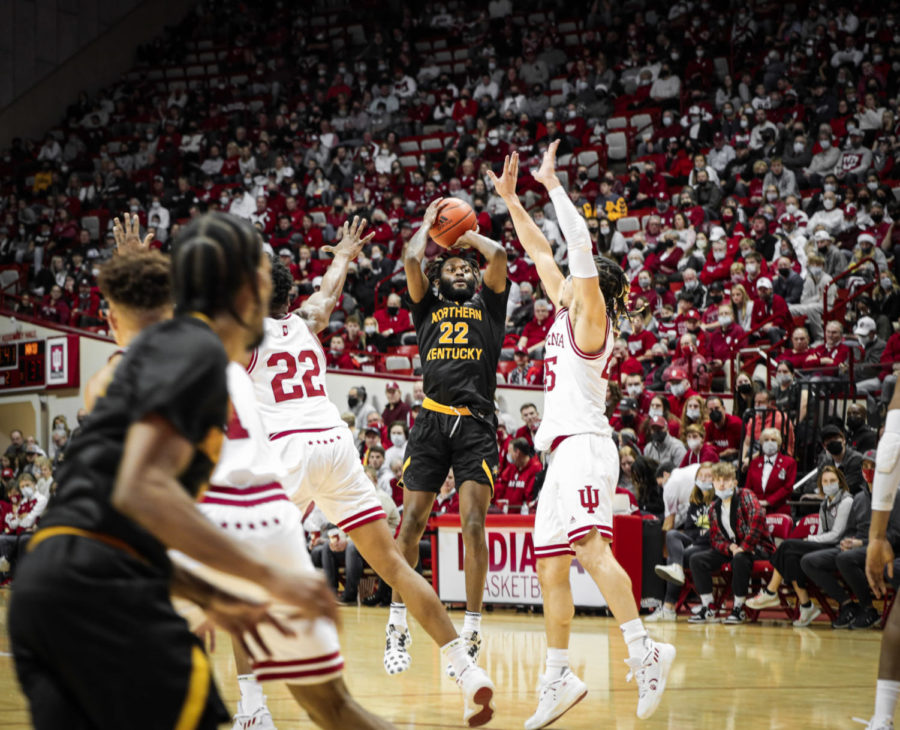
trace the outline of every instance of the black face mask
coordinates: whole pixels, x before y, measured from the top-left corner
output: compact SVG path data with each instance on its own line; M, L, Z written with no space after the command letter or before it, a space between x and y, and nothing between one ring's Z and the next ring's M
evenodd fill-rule
M837 456L841 454L844 448L843 443L840 439L836 439L829 442L825 447L828 452L834 456Z
M397 315L399 311L399 307L395 306L389 306L385 309L387 309L388 315L392 317Z
M711 301L715 304L719 304L723 299L723 295L718 293L714 293L716 294L710 294L709 297Z
M748 384L742 384L737 387L738 393L745 397L751 395L753 391L752 385Z
M710 420L716 423L720 423L723 419L723 412L716 410L714 410L709 413Z
M655 285L655 290L658 294L662 295L664 294L668 291L668 287L663 285L657 285L656 287Z
M359 403L359 399L355 397L348 397L347 401L348 405L349 408L352 409L356 407Z
M586 172L582 172L578 174L578 178L583 181L587 180L588 179L588 175Z
M658 366L662 365L664 361L664 357L662 356L657 355L653 357L653 361L654 365Z
M778 272L780 276L784 278L788 278L789 277L791 273L791 269L787 268L779 268Z
M847 416L847 425L852 431L856 431L856 430L864 425L864 419L858 416Z
M883 220L883 214L879 214L873 213L872 212L871 217L874 222L879 223Z
M651 434L651 438L653 442L659 444L665 441L666 435L666 431L663 429L659 430L654 430Z

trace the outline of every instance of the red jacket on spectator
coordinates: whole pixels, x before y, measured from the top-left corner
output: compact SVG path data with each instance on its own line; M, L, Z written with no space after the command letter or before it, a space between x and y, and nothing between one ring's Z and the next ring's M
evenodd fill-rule
M511 261L508 265L507 273L509 280L519 284L527 280L534 288L539 284L539 278L535 266L526 262L522 258L518 258L514 261Z
M825 342L820 345L811 349L811 353L815 359L814 362L808 363L807 367L816 366L828 369L825 372L829 375L837 376L838 372L835 368L849 359L850 355L850 350L848 346L840 343L832 349ZM826 358L833 360L832 364L822 364L821 359Z
M438 514L459 514L459 492L455 490L449 497L443 497L439 492L436 496L432 508L432 512ZM398 506L402 505L402 496Z
M633 358L638 358L643 355L648 353L658 341L657 336L645 329L638 333L632 332L627 338L629 352Z
M395 406L387 405L382 414L382 420L389 430L391 425L396 421L400 421L404 423L409 427L411 426L411 408L401 399Z
M326 364L328 368L333 368L347 370L361 370L360 366L352 356L346 351L339 354L333 354L330 350L326 352Z
M533 432L532 432L527 425L524 425L516 431L514 435L513 439L523 438L534 448L534 435L537 429Z
M879 377L883 380L885 376L891 374L893 367L893 363L900 362L900 333L894 333L889 338L880 359L880 363L885 366L882 371Z
M774 464L767 483L764 490L762 484L763 470L765 466L765 456L761 454L752 459L749 465L745 487L753 492L760 501L768 501L768 506L764 508L767 514L779 513L784 514L790 514L790 506L786 503L793 491L797 473L797 463L792 457L779 453L774 458Z
M794 366L795 370L807 368L816 365L818 359L812 349L808 348L802 352L797 352L792 349L785 350L777 359L777 361L788 361Z
M41 319L62 324L68 324L70 320L70 309L62 296L54 303L48 293L43 299L38 314Z
M788 333L792 332L793 324L793 319L784 298L773 292L769 304L760 298L755 300L751 316L751 333L758 333L762 323L772 317L771 323Z
M523 469L519 469L512 463L507 465L501 472L495 486L494 502L503 499L508 500L510 507L518 507L525 503L531 503L534 498L534 485L536 476L541 470L541 464L537 457L531 457Z
M733 257L726 255L722 262L716 262L712 255L711 251L706 262L700 273L699 277L702 284L708 286L716 281L725 281L730 280L730 269L733 262Z
M700 464L704 462L719 462L718 452L708 443L703 443L698 453L694 454L692 451L688 450L679 466L684 467L694 464Z
M321 229L317 225L312 225L308 231L298 231L303 238L303 242L312 249L315 250L319 249L323 244L323 237Z
M389 332L393 334L399 334L410 331L413 327L408 310L401 308L398 310L397 314L392 316L388 313L386 308L374 311L373 317L378 321L379 332L384 335Z
M732 542L722 525L722 519L728 519L734 530L736 543L743 551L751 553L760 548L768 552L774 552L774 545L765 518L765 514L755 494L750 489L736 489L731 501L730 515L722 515L722 500L715 499L709 511L710 527L710 546L722 555L731 556L730 546Z
M706 443L711 445L719 455L726 450L739 449L742 437L742 419L730 414L724 414L723 420L718 424L711 420L706 421L704 425L706 436Z
M643 377L643 368L641 364L636 358L629 356L622 363L616 362L614 365L611 361L608 371L608 378L610 382L621 382L625 375L634 374L639 374Z
M526 338L526 348L529 348L545 340L547 334L554 321L553 315L546 317L542 323L539 323L536 318L527 322L522 332L522 336Z
M462 122L469 117L475 118L478 114L478 105L476 101L462 97L455 102L451 115L455 122Z
M730 361L738 350L745 344L746 340L744 331L738 324L733 323L724 331L720 326L708 333L708 337L701 352L708 360L720 360L723 364Z

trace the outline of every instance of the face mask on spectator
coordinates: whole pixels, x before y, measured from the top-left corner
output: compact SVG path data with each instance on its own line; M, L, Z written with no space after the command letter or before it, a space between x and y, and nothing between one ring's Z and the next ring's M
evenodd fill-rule
M713 253L713 257L716 262L721 262L725 257L726 253L723 251L714 251Z
M717 497L721 500L725 500L729 499L733 496L734 492L734 486L728 488L720 490L715 488L715 493Z
M747 119L741 119L740 122L740 126L742 129L746 129L749 125L749 123Z
M796 204L792 203L786 205L786 212L791 215L795 214L796 213L798 209Z
M366 325L364 329L364 330L367 335L371 335L376 334L377 330L376 326L372 325Z
M633 385L627 386L627 391L630 397L637 398L641 394L643 389L641 385Z
M748 263L746 267L747 274L754 275L759 271L759 266L754 263Z
M702 438L687 438L687 445L691 451L695 451L699 450L702 444Z
M645 290L649 289L650 285L650 279L648 278L640 278L639 281L639 285L641 289Z
M827 443L825 448L828 452L834 456L840 455L843 450L843 442L839 439L835 439Z
M404 446L406 442L406 438L405 434L401 433L399 434L391 434L390 438L393 445L398 448Z
M663 119L662 119L664 126L669 126L673 123L673 118L670 116L663 116Z
M825 199L823 202L823 206L825 210L830 210L834 209L835 205L835 201L831 199Z
M385 309L387 309L387 313L392 317L397 315L399 311L399 307L395 306L389 306Z
M673 383L670 387L671 393L677 398L682 396L686 391L686 386L682 383Z
M600 233L605 236L609 234L610 233L610 229L609 225L601 225L599 228Z
M684 288L690 290L691 290L697 287L698 283L697 279L692 279L692 280L684 282Z
M633 270L639 268L642 264L642 260L637 257L629 258L629 268Z
M772 456L776 454L778 450L778 446L777 442L768 440L761 443L761 447L763 454L767 456Z
M892 288L892 281L889 277L885 276L880 278L880 283L883 289L888 290Z
M826 497L830 498L835 496L840 490L840 483L831 483L822 485L822 490Z
M733 317L725 315L718 315L718 321L719 325L723 327L728 327L734 322Z
M694 421L699 420L701 413L700 409L696 407L686 408L686 413L687 417Z
M666 440L665 439L667 434L665 429L659 429L651 431L651 438L653 442L659 444Z
M704 481L696 481L695 483L698 488L702 493L707 493L712 490L713 486L712 482Z
M825 150L829 149L831 145L831 141L827 139L823 139L825 140L820 140L820 145L823 150Z
M799 154L803 152L805 148L805 146L803 142L795 142L793 146L794 151Z
M659 417L663 417L663 409L658 407L648 409L650 418Z

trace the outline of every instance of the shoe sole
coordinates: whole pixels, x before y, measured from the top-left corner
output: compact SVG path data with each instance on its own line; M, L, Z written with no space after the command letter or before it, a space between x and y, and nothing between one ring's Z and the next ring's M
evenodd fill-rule
M749 608L756 611L763 610L769 608L776 608L781 606L781 602L776 598L774 601L768 600L764 603L760 604L753 602L747 601L745 605Z
M473 704L481 706L481 710L467 720L468 727L478 727L487 724L492 719L494 712L494 708L492 704L493 696L493 689L490 687L483 687L477 690L473 698Z
M808 620L804 621L796 621L792 623L793 626L798 628L807 627L821 615L822 611L820 609L814 613Z
M684 580L678 581L672 576L668 573L662 570L658 566L654 569L657 576L661 579L665 581L679 586L683 586L685 582Z
M555 722L584 699L588 693L586 688L571 704L560 712L554 717L538 727L538 729L547 727Z
M644 711L644 714L637 713L638 719L649 719L657 710L660 703L666 687L668 675L676 657L677 653L676 649L672 645L670 654L666 652L667 656L661 661L662 669L659 682L660 686L659 690L656 696L656 702L650 707Z

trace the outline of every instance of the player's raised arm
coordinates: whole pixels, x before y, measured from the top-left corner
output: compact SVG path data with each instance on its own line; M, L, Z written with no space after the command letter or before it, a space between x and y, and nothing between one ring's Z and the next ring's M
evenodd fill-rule
M427 207L422 224L407 244L403 252L403 261L407 279L408 291L412 301L418 303L424 298L430 285L422 270L422 266L428 241L428 232L436 220L438 208L443 199L438 197Z
M552 248L543 233L524 208L516 192L516 183L518 175L518 153L514 153L506 158L500 179L490 169L488 173L497 192L506 203L517 234L525 250L534 262L545 291L555 306L559 306L562 288L565 280L554 259Z
M486 260L487 264L484 275L484 284L494 292L499 294L505 291L507 283L507 256L506 251L502 245L474 231L470 230L461 235L457 241L456 246L469 247L479 252Z
M148 251L154 236L152 232L148 233L142 241L140 237L140 221L137 214L132 215L128 212L123 213L124 226L118 217L114 218L113 232L116 245L116 250L118 254L140 251Z
M349 265L360 253L364 245L370 241L374 235L374 231L363 237L363 233L367 224L366 220L360 220L357 215L352 222L346 221L341 230L341 236L337 245L322 247L327 252L333 254L334 258L323 277L319 291L310 296L301 307L299 314L316 334L327 328L332 313L341 295Z

